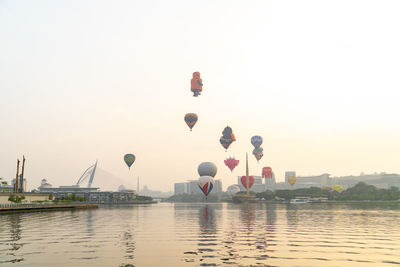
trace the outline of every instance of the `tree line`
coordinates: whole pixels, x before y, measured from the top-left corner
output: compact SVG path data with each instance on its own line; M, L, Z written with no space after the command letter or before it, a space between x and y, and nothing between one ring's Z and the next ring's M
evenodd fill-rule
M359 182L354 186L345 190L340 193L336 191L330 191L326 190L316 187L297 189L293 190L288 190L266 191L261 193L257 193L256 196L259 198L263 198L267 200L273 200L278 198L288 200L293 199L297 197L325 197L329 200L346 201L362 201L366 200L373 201L394 201L400 199L400 190L396 187L391 187L388 189L381 189L363 182Z
M388 189L381 189L363 182L359 182L354 186L345 190L340 193L336 191L330 191L317 187L305 188L290 190L281 190L271 191L269 190L259 193L250 192L256 195L257 199L262 199L274 201L277 200L285 200L287 201L299 197L326 198L333 201L393 201L400 200L400 190L396 187L391 187ZM169 202L208 202L231 201L233 196L226 193L222 193L220 194L210 194L207 198L201 194L187 194L173 195L166 200Z

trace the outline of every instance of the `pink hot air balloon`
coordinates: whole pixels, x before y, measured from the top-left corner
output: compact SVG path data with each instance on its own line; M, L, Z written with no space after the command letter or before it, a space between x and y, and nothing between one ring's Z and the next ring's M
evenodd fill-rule
M241 182L244 187L247 188L246 176L242 176L241 178ZM254 183L254 178L253 176L249 176L249 189L251 188Z
M272 168L268 167L264 167L262 170L262 177L265 178L273 178L273 175Z
M231 170L231 173L235 167L239 164L239 160L234 159L236 158L229 157L228 159L224 160L225 165Z

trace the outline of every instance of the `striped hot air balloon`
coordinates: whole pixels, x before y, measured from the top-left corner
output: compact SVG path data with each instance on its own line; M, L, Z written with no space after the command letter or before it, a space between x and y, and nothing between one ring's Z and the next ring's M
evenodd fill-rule
M198 118L197 114L193 113L189 113L184 116L184 119L187 125L189 126L190 130L191 132L193 127L194 127L198 120Z
M256 149L260 147L263 142L263 138L260 136L254 136L251 138L251 142L252 144Z
M200 189L204 194L206 197L210 193L213 188L215 184L213 177L209 176L201 176L198 181L198 185Z

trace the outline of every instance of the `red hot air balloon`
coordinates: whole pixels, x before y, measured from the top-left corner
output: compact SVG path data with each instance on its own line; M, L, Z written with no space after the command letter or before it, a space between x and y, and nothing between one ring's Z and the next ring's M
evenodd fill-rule
M231 173L235 167L239 164L239 160L237 160L234 158L231 157L227 159L224 161L225 165L231 170Z
M264 167L262 170L262 177L265 178L273 178L273 175L272 168L268 167Z
M247 189L247 183L246 179L247 180L246 176L242 176L241 178L241 182L245 189L246 187ZM249 176L249 189L251 188L254 183L254 178L253 176Z

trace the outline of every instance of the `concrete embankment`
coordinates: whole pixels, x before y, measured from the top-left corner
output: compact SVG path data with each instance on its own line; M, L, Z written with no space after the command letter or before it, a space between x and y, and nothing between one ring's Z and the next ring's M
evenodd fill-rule
M159 202L155 201L148 201L145 200L141 201L134 201L118 202L101 202L97 204L104 205L128 205L145 204L156 204Z
M53 204L48 203L44 204L6 204L0 205L0 213L19 212L24 212L45 211L57 210L74 209L87 209L98 208L98 204L91 204L69 203L65 203L59 204L61 203Z

